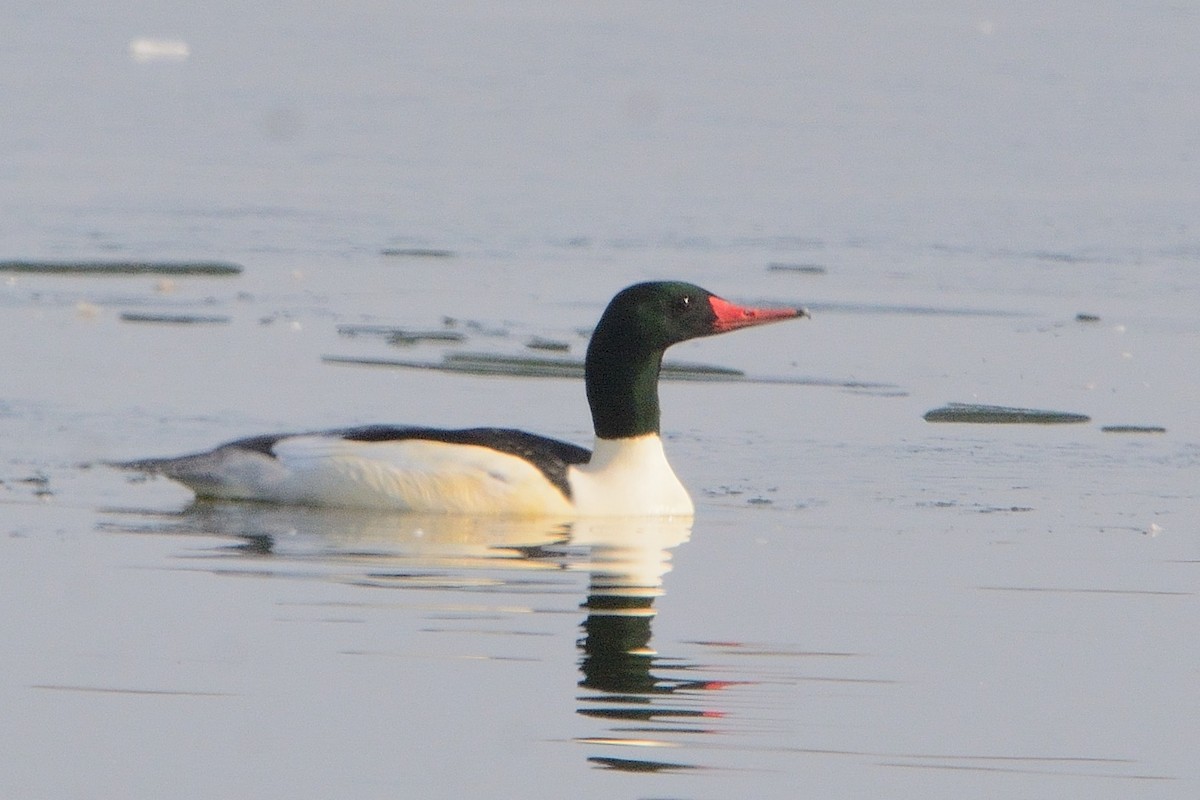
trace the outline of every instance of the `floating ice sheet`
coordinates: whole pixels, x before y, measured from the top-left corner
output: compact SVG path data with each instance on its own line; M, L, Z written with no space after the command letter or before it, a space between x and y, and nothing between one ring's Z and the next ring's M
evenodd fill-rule
M0 272L63 275L129 275L140 274L225 276L241 274L243 268L237 264L215 261L146 261L100 260L57 261L53 260L9 260L0 262Z
M926 422L943 422L989 424L1072 424L1089 422L1091 418L1080 413L964 403L950 403L945 406L927 412L924 416Z

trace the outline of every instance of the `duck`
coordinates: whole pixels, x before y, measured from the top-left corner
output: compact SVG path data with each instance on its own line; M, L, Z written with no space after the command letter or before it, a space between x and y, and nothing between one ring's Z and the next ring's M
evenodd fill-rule
M787 307L757 308L738 305L693 284L679 281L650 281L626 287L612 298L591 335L585 357L585 386L594 429L593 449L517 429L490 427L447 429L407 425L374 424L323 431L257 435L230 441L206 452L116 463L118 467L168 478L189 488L197 499L248 501L301 506L356 508L428 514L497 515L532 517L693 517L694 502L667 461L660 430L659 375L665 349L684 341L808 315L804 309Z

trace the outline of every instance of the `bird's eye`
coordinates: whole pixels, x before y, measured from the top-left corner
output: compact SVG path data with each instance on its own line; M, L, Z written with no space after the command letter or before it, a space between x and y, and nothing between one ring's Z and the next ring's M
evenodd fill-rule
M692 299L690 295L684 295L676 299L675 304L675 312L682 313L688 311L691 305Z

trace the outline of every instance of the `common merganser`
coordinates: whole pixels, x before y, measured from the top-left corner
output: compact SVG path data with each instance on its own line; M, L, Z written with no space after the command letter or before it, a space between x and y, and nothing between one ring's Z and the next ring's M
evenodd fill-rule
M684 282L645 282L624 289L612 299L591 336L585 360L586 391L595 430L594 450L515 429L483 428L452 430L405 426L375 425L320 432L262 435L232 441L205 453L128 462L119 466L168 477L189 487L199 497L304 505L373 508L408 512L540 516L692 516L694 504L668 463L661 443L658 380L664 351L670 345L690 339L807 315L802 308L745 308Z

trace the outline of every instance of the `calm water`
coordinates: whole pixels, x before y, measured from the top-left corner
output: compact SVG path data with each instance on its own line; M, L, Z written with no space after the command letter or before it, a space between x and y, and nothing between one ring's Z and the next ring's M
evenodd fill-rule
M745 6L480 4L163 8L138 2L102 10L71 4L0 11L11 44L0 52L0 258L223 259L246 265L236 278L0 276L0 591L7 621L0 653L0 795L7 797L926 797L1192 797L1200 787L1200 539L1198 535L1200 219L1200 13L1180 5L963 8L938 2L905 12L812 11L786 3ZM672 355L783 382L663 385L668 453L699 505L692 525L514 523L202 504L166 481L137 481L94 462L197 450L243 434L377 421L512 425L587 443L590 426L579 381L486 377L322 362L322 356L438 361L449 352L523 355L532 336L565 342L574 356L610 294L631 281L664 275L692 280L734 299L809 305L814 319L685 344ZM1062 426L927 424L921 415L952 400L1087 413L1090 423ZM380 338L338 336L345 323L462 332L465 342L395 346ZM138 37L186 42L187 58L139 60ZM121 320L129 312L227 317L226 323L156 324ZM1108 425L1159 426L1163 434L1107 434ZM445 249L448 257L379 255L386 249Z

